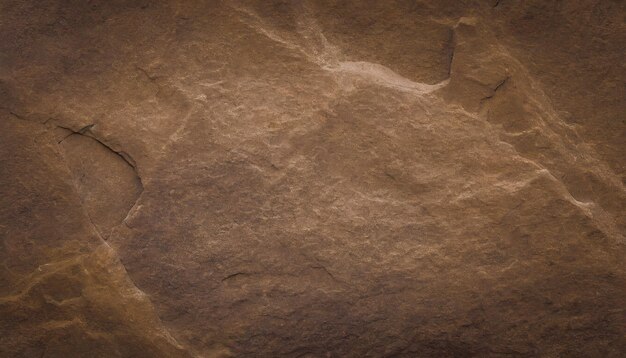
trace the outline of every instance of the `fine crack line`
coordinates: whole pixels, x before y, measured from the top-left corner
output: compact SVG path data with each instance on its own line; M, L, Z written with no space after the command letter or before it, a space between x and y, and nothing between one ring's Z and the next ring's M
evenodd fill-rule
M9 115L19 120L25 121L28 122L41 124L45 125L50 121L56 119L53 117L49 117L45 120L42 123L39 119L30 118L26 115L22 115L18 113L12 109L7 107L0 106L0 110L6 111L8 115Z
M74 134L86 136L96 141L106 148L120 157L129 165L135 170L137 176L141 183L141 178L138 173L137 166L135 161L129 154L124 151L119 151L114 149L93 135L89 130L95 126L95 124L86 125L77 131L76 131L68 127L57 125L58 128L61 128L72 132L71 134L65 137L60 141L58 142L59 144L65 140L65 139Z
M489 95L481 99L480 101L481 105L483 102L493 98L501 89L504 85L508 83L511 78L511 76L507 76L502 80L492 89L492 93Z
M337 284L347 286L351 286L350 284L344 281L337 278L323 265L318 262L318 264L309 266L312 270L313 269L321 270L328 275L330 279L337 283Z
M510 76L506 76L504 79L499 82L493 90L494 94L510 79Z
M235 277L240 276L245 276L249 275L249 273L243 272L237 272L232 274L231 274L223 278L221 281L224 282Z
M0 109L5 111L9 113L8 114L16 118L17 119L29 122L34 122L25 116L21 115L17 113L11 109L6 107L0 107Z
M18 119L26 121L31 121L27 119L27 118L20 115L12 111L9 111L10 115L11 115Z
M95 125L96 124L90 124L83 127L77 131L74 131L68 128L60 126L57 125L57 127L67 130L69 130L71 133L64 137L59 141L58 140L57 144L61 144L64 140L73 135L76 134L84 135L86 132L91 130Z

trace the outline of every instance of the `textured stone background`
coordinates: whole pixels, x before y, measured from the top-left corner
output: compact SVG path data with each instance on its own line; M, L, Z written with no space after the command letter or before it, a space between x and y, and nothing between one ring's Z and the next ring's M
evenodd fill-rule
M242 1L2 0L0 8L0 357L623 357L626 353L625 191L626 115L626 4L618 0L516 0Z

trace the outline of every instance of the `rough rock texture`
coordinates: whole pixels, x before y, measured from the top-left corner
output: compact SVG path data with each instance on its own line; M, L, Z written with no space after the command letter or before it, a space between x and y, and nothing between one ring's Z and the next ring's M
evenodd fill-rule
M618 0L550 0L244 1L2 0L0 10L0 357L11 357L623 357L626 353L626 269L624 265L626 222L626 90L626 4Z

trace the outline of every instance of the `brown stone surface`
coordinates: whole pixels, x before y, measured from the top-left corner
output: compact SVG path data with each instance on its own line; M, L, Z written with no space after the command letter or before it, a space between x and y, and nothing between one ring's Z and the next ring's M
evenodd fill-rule
M623 357L626 353L626 274L624 265L626 222L626 139L625 2L608 0L278 1L150 1L3 0L0 7L0 357Z

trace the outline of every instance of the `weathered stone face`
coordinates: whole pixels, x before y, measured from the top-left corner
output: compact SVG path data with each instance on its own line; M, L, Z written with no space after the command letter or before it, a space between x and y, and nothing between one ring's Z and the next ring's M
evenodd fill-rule
M624 187L625 121L623 1L329 1L7 1L0 3L0 273L0 357L360 357L557 356L618 357L624 354L626 191Z

